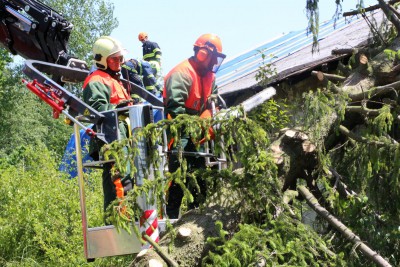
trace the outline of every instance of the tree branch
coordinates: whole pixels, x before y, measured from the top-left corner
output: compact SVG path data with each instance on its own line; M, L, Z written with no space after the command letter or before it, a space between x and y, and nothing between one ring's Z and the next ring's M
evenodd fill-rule
M351 195L357 195L353 190L349 191L346 184L342 182L342 178L341 176L335 169L331 168L329 170L336 179L335 183L335 187L336 187L339 193L342 197L346 198Z
M360 101L366 98L368 98L384 93L388 92L392 90L396 90L396 91L400 89L400 81L398 81L393 83L382 86L379 86L363 92L355 94L350 94L349 96L352 100L353 101Z
M390 8L390 5L388 4L383 0L378 0L380 6L382 10L385 14L389 21L396 27L398 33L399 31L400 33L400 21L398 17L396 15Z
M340 132L350 138L356 141L372 145L382 146L386 144L377 141L369 140L367 138L357 135L353 133L348 129L345 126L341 125L339 127Z
M342 48L340 49L333 49L331 52L332 55L352 54L362 53L366 53L368 50L368 48Z
M391 5L389 5L389 9L395 14L397 18L400 18L400 15L398 11Z
M150 238L147 234L143 234L142 237L151 245L152 245L155 250L159 255L168 265L169 266L176 267L180 266L163 251L162 250L159 245Z
M387 267L391 266L387 261L376 252L374 251L361 241L361 239L348 228L345 225L332 215L324 208L319 204L317 200L305 186L299 186L298 189L300 193L306 200L308 204L312 209L316 211L318 215L329 222L329 224L336 228L346 239L357 245L356 247L366 256L375 263L379 266Z
M359 10L352 11L343 13L343 17L355 15L360 14L365 12L369 12L380 8L379 4L371 6L370 6L366 8ZM388 4L392 5L396 3L400 2L400 0L393 0L388 2L390 3Z
M352 71L350 67L345 65L341 62L339 61L338 63L337 70L341 71L347 78L351 73Z
M312 71L311 73L312 75L317 77L320 81L326 78L330 81L333 81L342 82L347 78L339 75L329 74L318 71Z
M331 90L335 93L339 93L340 91L340 89L334 84L329 80L325 74L319 71L312 71L312 75L318 78L319 81L323 82L326 87Z
M363 105L361 106L347 106L345 109L346 111L351 112L356 112L365 115L378 116L380 111L379 109L369 109Z

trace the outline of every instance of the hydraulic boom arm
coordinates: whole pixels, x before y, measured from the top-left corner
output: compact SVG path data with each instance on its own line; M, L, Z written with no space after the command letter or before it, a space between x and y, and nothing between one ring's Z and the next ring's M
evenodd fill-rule
M66 62L63 62L64 57L67 57L67 47L68 41L73 25L65 19L57 12L39 1L29 0L0 0L0 44L15 55L19 55L27 59L31 59L66 65Z
M70 93L62 85L67 82L82 82L89 73L86 62L73 57L68 54L68 41L73 25L64 18L61 14L39 1L35 0L0 0L0 45L15 55L19 55L26 59L23 72L34 81L30 82L24 80L24 85L53 108L53 118L58 118L59 114L63 113L75 123L80 123L74 119L78 116L85 116L88 122L95 124L102 123L104 116ZM162 101L141 87L124 80L124 86L156 106L162 106ZM91 131L82 125L80 126L86 130ZM100 136L93 132L92 135Z

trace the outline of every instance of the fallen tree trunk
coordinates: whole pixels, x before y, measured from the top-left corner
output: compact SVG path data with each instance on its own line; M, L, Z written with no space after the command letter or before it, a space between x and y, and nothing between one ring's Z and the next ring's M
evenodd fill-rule
M280 175L284 181L283 190L291 189L295 190L296 187L297 177L303 177L310 185L314 178L306 174L309 173L315 168L315 153L316 147L309 139L306 133L295 129L287 129L281 131L283 132L280 138L274 141L271 146L271 150L276 163L279 168Z
M355 112L368 116L378 116L380 112L380 110L376 109L370 109L365 106L367 105L362 105L360 106L347 106L346 108L346 112Z
M319 204L317 200L310 192L305 186L299 186L298 189L300 193L306 200L309 206L318 213L318 215L329 222L329 224L336 228L344 237L355 244L360 251L379 266L386 267L391 266L387 261L376 252L369 248L366 244L362 242L360 238L355 234L336 218L332 215L324 208Z

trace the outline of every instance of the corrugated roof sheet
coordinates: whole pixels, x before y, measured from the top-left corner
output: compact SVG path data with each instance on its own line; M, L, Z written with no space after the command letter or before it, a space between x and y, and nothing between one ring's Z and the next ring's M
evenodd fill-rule
M370 32L368 25L362 17L352 19L341 18L335 22L334 19L320 24L319 29L319 52L312 54L312 34L307 34L306 30L295 31L275 38L257 47L223 63L218 72L216 81L221 95L238 91L252 87L256 85L255 75L259 69L263 64L272 63L278 74L287 72L286 77L290 76L290 70L295 72L313 65L312 62L320 62L325 59L330 60L336 58L330 54L333 49L344 48L353 48L358 46L366 41ZM367 16L373 16L379 23L382 18L382 11L376 11ZM264 60L261 55L265 55Z

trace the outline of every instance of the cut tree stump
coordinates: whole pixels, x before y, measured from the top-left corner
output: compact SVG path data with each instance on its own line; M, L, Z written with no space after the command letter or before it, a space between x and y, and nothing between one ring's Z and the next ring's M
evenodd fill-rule
M197 209L191 210L184 214L178 221L173 224L176 232L176 236L172 241L172 237L171 233L167 233L163 236L161 238L158 245L163 251L168 252L168 256L181 267L188 266L197 266L201 259L210 251L206 241L208 237L213 237L220 236L215 225L216 221L221 221L224 226L224 230L231 231L237 228L239 220L235 207L222 207L214 205L216 206L207 207L203 212ZM141 257L137 256L130 266L141 267L149 266L151 260L162 262L166 262L152 249L149 249L144 256ZM171 252L169 249L171 247Z

